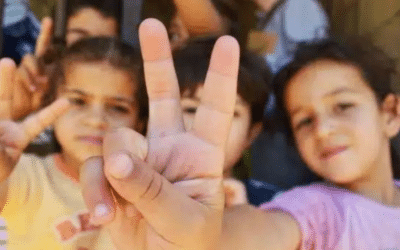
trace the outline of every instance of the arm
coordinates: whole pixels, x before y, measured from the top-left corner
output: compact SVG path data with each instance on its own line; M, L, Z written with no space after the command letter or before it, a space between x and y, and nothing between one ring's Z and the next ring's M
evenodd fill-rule
M218 11L213 4L211 0L173 0L178 10L178 14L179 14L181 18L189 32L192 36L208 34L222 34L226 33L227 25L221 15Z
M249 205L243 205L230 208L225 210L223 219L222 242L222 249L265 249L294 250L299 248L301 237L301 232L297 222L289 214L282 212L269 212L258 209Z

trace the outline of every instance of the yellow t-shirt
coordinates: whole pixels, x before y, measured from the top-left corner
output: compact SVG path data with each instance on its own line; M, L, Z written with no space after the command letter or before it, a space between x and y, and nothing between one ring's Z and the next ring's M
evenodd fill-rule
M101 228L94 226L89 223L89 215L84 203L79 184L73 181L55 167L54 156L49 156L45 158L40 158L33 155L23 155L9 178L9 186L7 202L1 214L5 219L7 223L8 238L7 249L24 249L22 250L49 249L53 250L62 249L80 250L95 249L114 249L107 233L101 232Z

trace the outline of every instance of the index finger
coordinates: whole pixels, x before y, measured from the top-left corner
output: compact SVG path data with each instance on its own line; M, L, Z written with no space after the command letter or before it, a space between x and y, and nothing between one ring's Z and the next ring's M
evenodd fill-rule
M50 45L52 37L53 23L52 19L49 17L45 17L42 21L40 33L36 42L35 55L37 57L43 56L47 49Z
M0 119L12 119L12 103L13 85L16 68L15 62L12 59L6 58L0 60Z
M237 41L233 37L225 36L218 39L214 47L209 68L204 85L203 94L201 98L201 102L197 110L193 124L192 132L198 137L217 146L225 146L229 134L236 101L238 72L239 66L239 46Z
M30 142L32 140L47 127L55 122L61 115L67 111L70 106L70 102L66 99L62 98L57 100L44 109L33 115L29 116L22 122L22 126L26 135L23 142L24 146L28 145Z
M140 24L139 31L139 35L144 65L144 69L147 91L149 98L149 120L148 133L150 137L156 137L174 134L184 130L181 107L180 106L180 95L178 82L173 63L167 31L161 22L155 19L147 19Z

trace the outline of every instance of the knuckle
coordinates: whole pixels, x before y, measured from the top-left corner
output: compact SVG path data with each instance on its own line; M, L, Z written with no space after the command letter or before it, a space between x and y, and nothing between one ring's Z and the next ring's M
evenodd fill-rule
M163 182L162 177L154 172L153 173L151 179L144 191L140 197L140 198L145 200L152 201L156 200L160 195L163 188Z

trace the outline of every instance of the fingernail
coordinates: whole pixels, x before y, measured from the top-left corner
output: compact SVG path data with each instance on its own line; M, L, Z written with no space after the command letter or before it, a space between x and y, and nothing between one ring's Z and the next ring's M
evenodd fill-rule
M108 219L108 218L110 215L111 214L109 209L107 205L103 204L100 204L95 207L93 214L90 219L90 224L95 225L99 225L109 220Z
M29 89L30 89L31 92L35 92L36 91L36 87L34 85L30 85Z
M133 169L133 165L132 160L128 155L124 154L117 154L119 155L114 155L109 158L106 163L107 166L109 166L109 172L112 176L113 177L117 179L123 179L127 177L132 173Z
M106 217L109 213L110 212L108 208L105 204L100 204L96 206L94 212L95 217Z

